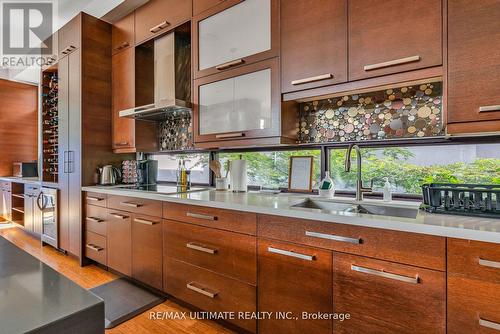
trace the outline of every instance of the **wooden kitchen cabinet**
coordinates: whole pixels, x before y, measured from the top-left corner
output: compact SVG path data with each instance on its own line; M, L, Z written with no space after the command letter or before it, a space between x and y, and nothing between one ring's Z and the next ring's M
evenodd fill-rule
M110 268L128 276L132 276L132 218L130 213L109 209L107 216L107 261Z
M82 15L77 15L72 19L68 23L58 30L57 38L58 40L57 46L58 48L58 58L60 59L68 55L76 49L80 48L81 44L81 35Z
M314 313L319 312L329 313L333 312L332 281L332 253L328 251L281 242L263 239L259 239L258 252L259 259L258 264L258 312L293 312L293 316L299 317L299 320L292 319L286 320L273 318L259 321L259 333L306 333L311 334L321 333L332 334L332 320L301 320L302 312Z
M42 232L42 213L37 203L40 193L41 189L39 185L25 184L24 187L24 229L29 232L36 235L38 238Z
M192 1L188 0L151 0L135 10L135 43L140 44L147 40L163 33L189 20L192 14Z
M279 0L227 0L193 18L193 39L192 43L193 49L194 77L198 78L227 70L231 68L249 64L279 55Z
M162 273L162 229L161 218L154 217L138 214L134 214L132 218L132 278L142 282L160 290L162 289L163 280Z
M193 16L195 16L201 13L206 10L207 10L221 3L226 0L193 0Z
M333 261L333 304L335 313L350 313L350 319L345 321L334 321L334 333L392 333L396 334L435 333L446 333L446 273L437 271L404 265L352 255L334 252Z
M318 0L314 1L300 0L281 0L280 7L281 51L282 89L283 93L340 83L347 81L347 0Z
M442 0L424 0L416 1L394 0L348 0L349 52L349 81L442 65Z
M0 182L0 217L1 217L7 220L11 220L12 216L11 212L12 206L11 187L12 187L10 182Z
M494 0L488 0L477 2L471 2L463 0L449 0L448 8L448 123L466 123L458 127L460 132L479 132L500 131L500 96L497 91L500 84L500 55L498 51L500 47L500 3ZM477 125L471 122L486 121ZM448 132L454 132L451 125ZM471 126L466 126L469 121Z
M135 108L135 51L133 47L112 55L112 143L112 147L115 152L130 151L135 149L135 119L123 118L118 115L121 110Z
M135 45L134 41L135 35L135 11L134 11L118 21L111 27L111 46L113 55L117 53Z
M291 111L285 112L285 108L281 106L279 88L279 61L275 58L264 61L195 80L195 101L193 123L194 139L196 144L207 142L247 140L266 137L282 137L294 138L292 133L295 128L296 114Z

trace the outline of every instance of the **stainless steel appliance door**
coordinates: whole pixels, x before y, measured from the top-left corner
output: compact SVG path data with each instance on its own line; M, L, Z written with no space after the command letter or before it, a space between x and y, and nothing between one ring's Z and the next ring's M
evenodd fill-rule
M40 194L37 199L37 204L42 212L42 242L50 245L58 249L58 230L57 193L57 189L47 188L43 188Z

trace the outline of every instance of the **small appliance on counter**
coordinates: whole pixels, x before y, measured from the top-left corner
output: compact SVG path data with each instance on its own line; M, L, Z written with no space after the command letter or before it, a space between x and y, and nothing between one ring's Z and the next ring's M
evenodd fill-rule
M138 182L137 171L137 161L135 160L126 160L122 162L122 183L127 184L135 184Z
M98 169L99 173L99 185L115 185L120 181L121 177L121 173L119 169L111 165L107 165L100 168Z
M14 162L13 165L13 176L22 178L25 177L38 177L38 165L36 161L34 162Z
M158 161L154 160L150 160L146 159L147 160L138 160L136 168L137 172L137 183L141 185L154 185L157 183L158 167Z
M247 161L240 156L240 159L231 161L230 164L230 187L233 192L247 192Z

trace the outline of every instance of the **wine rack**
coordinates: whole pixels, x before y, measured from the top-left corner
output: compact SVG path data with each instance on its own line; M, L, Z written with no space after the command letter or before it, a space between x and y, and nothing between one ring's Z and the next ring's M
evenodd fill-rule
M43 181L50 182L58 182L58 113L58 75L57 68L50 68L42 72L42 153L43 163L42 167L43 171Z

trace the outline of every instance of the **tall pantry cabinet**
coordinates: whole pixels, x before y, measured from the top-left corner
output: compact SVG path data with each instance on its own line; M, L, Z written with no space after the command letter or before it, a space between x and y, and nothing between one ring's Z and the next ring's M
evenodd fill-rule
M81 186L94 184L94 175L98 166L119 161L109 146L111 136L111 25L84 13L80 13L59 30L58 56L59 94L58 98L59 128L58 176L59 180L59 247L73 255L81 259L83 238L82 227L82 209Z

